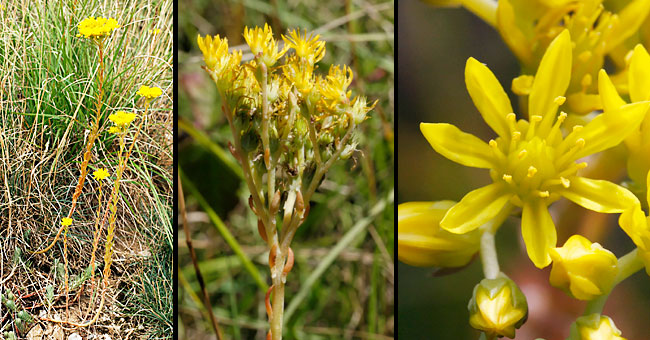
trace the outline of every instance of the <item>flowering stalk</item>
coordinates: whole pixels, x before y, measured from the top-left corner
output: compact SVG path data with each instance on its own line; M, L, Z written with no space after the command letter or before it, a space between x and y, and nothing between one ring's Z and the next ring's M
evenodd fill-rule
M241 66L241 51L228 52L227 38L198 36L198 42L206 63L205 69L215 83L223 104L222 109L231 129L234 144L229 145L230 151L242 166L245 181L251 193L248 204L258 218L258 232L269 248L269 268L272 284L265 296L265 303L270 324L267 340L281 340L282 336L286 276L293 267L294 255L290 245L297 228L302 224L309 212L309 200L328 170L336 160L349 158L357 145L352 139L355 127L363 121L374 105L366 105L366 99L359 96L351 100L347 89L352 80L352 71L346 66L333 66L325 78L313 73L315 63L324 57L325 43L318 40L319 36L309 35L293 31L284 37L285 48L278 51L278 43L273 37L271 28L266 25L262 28L245 29L244 36L256 58ZM287 57L282 65L274 66L291 47L296 53ZM277 227L278 219L283 222L279 231Z

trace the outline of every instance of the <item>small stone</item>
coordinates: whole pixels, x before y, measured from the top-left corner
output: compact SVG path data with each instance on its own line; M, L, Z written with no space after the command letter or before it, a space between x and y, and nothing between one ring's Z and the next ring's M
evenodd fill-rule
M83 338L77 333L72 333L68 338L68 340L83 340Z
M38 324L31 328L31 330L27 333L26 338L26 339L31 340L41 340L43 337L43 328L39 325Z

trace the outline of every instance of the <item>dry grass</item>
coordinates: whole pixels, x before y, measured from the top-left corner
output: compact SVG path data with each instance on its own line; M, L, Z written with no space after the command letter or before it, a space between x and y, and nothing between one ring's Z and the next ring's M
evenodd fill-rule
M107 42L105 101L101 125L107 126L107 115L117 110L142 111L143 103L134 95L140 85L155 85L163 88L164 96L154 102L123 178L119 203L113 271L107 306L96 324L87 329L67 330L63 333L79 332L84 338L90 334L108 334L114 339L136 336L169 335L171 327L171 270L159 270L171 267L172 236L171 226L172 152L172 1L60 1L16 1L4 4L0 17L0 294L14 293L18 308L28 311L36 321L29 324L20 335L37 326L44 330L56 328L47 322L39 321L40 316L65 319L65 300L60 266L63 262L63 245L60 241L46 254L30 255L30 251L44 248L58 231L60 219L67 215L78 176L82 150L93 113L97 66L96 48L86 40L76 37L76 24L87 16L114 16L122 26ZM90 263L95 214L98 198L96 181L89 176L79 199L68 241L71 285L76 277L81 277ZM114 137L103 131L94 146L90 170L105 166L111 174L116 170L118 145ZM87 280L71 291L70 317L79 318L77 311L87 303L91 286ZM0 339L7 331L16 331L16 315L3 305L0 309ZM101 240L97 255L98 279L102 268L103 249ZM53 297L48 303L47 286L53 286ZM105 197L112 187L110 183L103 188ZM151 28L161 28L159 35L149 32Z

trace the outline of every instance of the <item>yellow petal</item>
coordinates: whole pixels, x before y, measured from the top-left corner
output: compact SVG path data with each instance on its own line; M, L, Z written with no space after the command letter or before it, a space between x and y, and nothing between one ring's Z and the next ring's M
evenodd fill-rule
M492 160L493 151L490 146L473 135L463 132L453 125L444 123L421 123L420 128L422 133L433 148L439 153L449 159L460 164L471 167L484 168L492 168L494 164Z
M598 296L604 294L593 282L586 278L582 276L569 273L570 281L570 289L571 293L576 299L583 300L590 300Z
M524 202L522 217L522 234L528 255L532 262L539 268L543 268L551 263L551 258L549 254L549 249L556 246L557 236L555 226L549 213L546 203L542 200L533 200Z
M510 101L507 95L499 82L489 68L475 59L470 57L466 62L465 75L465 80L467 89L475 105L480 112L486 123L500 136L505 138L509 137L509 130L508 123L505 116L513 111Z
M441 227L453 233L462 234L473 230L488 222L497 215L506 204L511 196L504 184L500 183L494 183L469 192L464 196L462 200L449 210L443 219L440 223Z
M626 210L620 215L619 220L619 224L623 230L632 240L637 246L644 243L641 237L642 232L648 227L645 215L639 204Z
M640 43L634 48L634 52L630 60L629 77L629 89L630 97L633 102L650 100L650 56L644 47Z
M558 105L553 100L559 96L563 96L570 82L572 61L572 49L569 31L565 29L550 44L541 60L537 73L534 80L529 100L529 115L538 115L543 117L543 122L539 125L541 130L549 128L555 119Z
M600 69L598 77L598 89L602 104L603 109L606 111L614 110L626 104L624 100L620 97L614 85L604 69Z
M577 204L587 209L598 212L605 213L620 213L639 203L635 195L628 190L620 186L605 180L595 180L577 176L570 179L571 183L570 187L566 189L564 188L557 190L558 193Z
M515 15L514 9L509 0L498 0L497 11L497 27L503 39L517 57L524 65L529 64L532 58L529 41L517 25Z
M633 0L617 14L619 20L612 28L608 35L608 38L605 47L605 53L622 43L629 37L636 33L639 29L639 28L646 18L650 10L650 1L644 0Z
M647 177L646 181L647 187L646 194L647 192L647 197L646 197L649 208L650 206L650 170L647 175Z
M650 105L650 102L640 102L626 105L614 110L605 112L597 116L582 129L572 132L559 147L559 152L564 152L574 145L570 142L582 138L585 142L584 147L573 155L572 159L575 160L596 153L615 146L622 142L625 138L637 129L641 123Z

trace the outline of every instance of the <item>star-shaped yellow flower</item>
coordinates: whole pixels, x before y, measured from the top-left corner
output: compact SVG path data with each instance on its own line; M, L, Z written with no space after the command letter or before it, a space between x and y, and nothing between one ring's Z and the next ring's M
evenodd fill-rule
M79 33L78 36L83 36L86 38L100 39L111 34L112 31L120 27L116 20L113 18L93 17L89 17L80 22L78 26Z
M575 162L579 159L617 145L639 126L650 104L646 102L625 105L598 115L585 126L576 126L564 137L560 127L567 113L556 114L565 99L564 95L571 77L572 47L569 31L565 30L548 46L533 82L528 102L529 120L517 120L508 97L493 73L484 65L472 58L467 61L465 77L468 92L485 121L499 136L488 143L461 131L453 125L441 123L422 123L420 127L423 134L435 150L451 160L467 166L489 169L493 183L470 192L457 204L448 211L441 223L442 228L455 233L464 233L475 229L486 223L511 204L522 208L522 233L529 257L536 266L542 268L551 262L548 248L555 247L557 238L555 227L547 208L552 202L564 197L590 210L606 213L619 213L637 203L638 199L626 189L608 181L587 179L576 174L588 164Z
M63 226L69 226L71 225L73 220L71 219L73 218L64 217L63 219L62 217L61 224Z
M108 178L110 175L106 169L102 168L99 169L93 172L93 177L97 180L102 180Z

